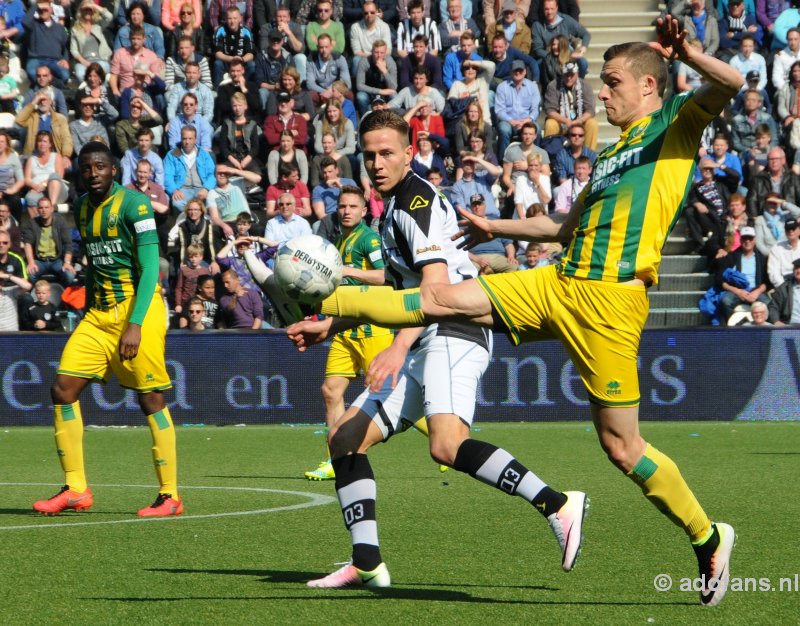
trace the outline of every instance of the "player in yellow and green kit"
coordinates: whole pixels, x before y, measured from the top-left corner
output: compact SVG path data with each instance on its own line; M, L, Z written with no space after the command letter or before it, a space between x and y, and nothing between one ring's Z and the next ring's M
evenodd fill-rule
M592 417L602 446L611 461L640 487L648 499L688 535L697 558L702 584L700 599L703 605L717 605L728 588L730 556L735 542L734 528L724 523L712 524L673 461L641 438L638 425L639 395L637 360L641 333L648 314L647 287L657 283L662 248L682 208L694 173L701 134L745 82L737 70L686 43L686 33L671 16L657 20L658 42L620 44L605 51L599 99L604 103L609 121L621 129L621 138L597 157L590 182L567 215L538 216L527 220L487 220L462 211L463 248L497 237L533 241L570 241L560 266L481 277L451 285L439 283L402 291L341 288L321 306L322 313L362 322L369 321L392 327L413 327L453 318L504 330L515 344L557 337L567 349L589 393ZM662 100L669 75L663 59L682 61L702 75L706 83L695 91ZM320 340L320 323L301 322L287 329L290 337L301 347Z
M326 424L329 429L345 411L344 395L349 383L362 372L366 374L373 359L391 345L395 336L391 330L369 324L363 324L350 330L339 333L332 340L326 365L325 378L321 389L326 408ZM367 210L363 194L357 187L345 186L341 189L338 201L338 215L343 235L335 242L343 260L343 285L383 285L385 281L380 239L363 221ZM304 473L309 480L331 480L336 477L329 457L313 470ZM427 424L421 418L414 426L427 435Z
M153 209L147 196L122 187L114 181L116 170L111 152L104 143L90 142L82 148L78 160L79 173L88 192L75 203L75 216L85 247L88 263L86 279L87 313L65 346L51 392L55 413L55 437L58 455L65 474L65 485L56 496L33 503L34 510L47 515L56 515L67 509L84 510L93 505L93 495L87 484L83 454L83 424L79 400L80 394L90 382L106 382L114 372L123 387L135 390L151 431L153 442L152 455L161 489L153 504L138 511L140 517L180 515L184 508L178 493L175 432L162 392L172 387L165 365L166 310L160 294L158 241Z

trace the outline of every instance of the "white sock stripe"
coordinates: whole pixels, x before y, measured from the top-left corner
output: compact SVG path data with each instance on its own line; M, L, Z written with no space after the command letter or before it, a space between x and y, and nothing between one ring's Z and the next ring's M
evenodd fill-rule
M517 495L525 498L526 500L531 501L543 488L547 486L541 479L529 470L521 479L516 491Z
M346 486L341 488L337 491L337 495L342 508L346 508L355 502L367 499L376 500L376 484L374 479L363 479L354 482Z
M476 475L479 479L492 485L496 484L501 474L506 467L514 458L513 456L503 449L497 449L478 470Z
M353 544L365 544L379 546L378 537L377 522L374 520L364 520L353 525L350 529L352 541Z

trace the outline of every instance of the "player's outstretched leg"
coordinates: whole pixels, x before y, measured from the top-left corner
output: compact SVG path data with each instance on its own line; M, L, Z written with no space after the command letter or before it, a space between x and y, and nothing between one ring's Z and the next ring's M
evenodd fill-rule
M82 443L84 431L79 401L67 404L54 404L55 415L54 424L56 446L60 462L65 475L65 485L57 494L48 499L37 501L32 505L34 510L45 515L57 515L67 509L78 511L89 509L93 504L93 495L86 482Z
M153 440L152 453L155 470L160 484L159 492L153 504L138 511L138 516L145 517L161 517L183 514L184 506L178 494L177 477L177 460L175 431L168 408L163 408L146 417Z
M376 485L373 473L366 454L352 454L332 460L336 476L336 488L346 527L351 533L353 551L351 563L320 579L312 580L307 583L308 587L325 588L337 588L361 585L374 588L391 586L391 580L387 567L382 561L379 547L375 511Z
M550 487L506 451L489 443L466 438L459 446L453 465L454 469L465 473L510 495L517 495L529 501L547 520L560 545L562 556L562 568L568 572L572 570L580 553L583 537L583 523L589 503L585 493L577 491L559 492Z

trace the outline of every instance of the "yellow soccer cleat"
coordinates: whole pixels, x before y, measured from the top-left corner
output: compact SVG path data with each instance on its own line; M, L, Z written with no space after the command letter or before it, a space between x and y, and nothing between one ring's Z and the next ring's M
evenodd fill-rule
M304 474L307 479L315 481L335 480L335 473L330 459L325 460L314 470L305 472Z

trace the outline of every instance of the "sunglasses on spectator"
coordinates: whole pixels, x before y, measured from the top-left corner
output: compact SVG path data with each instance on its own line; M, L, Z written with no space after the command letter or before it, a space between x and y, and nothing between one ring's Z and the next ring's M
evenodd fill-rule
M571 133L570 132L569 137L584 137L585 135L581 133Z
M180 11L180 15L193 15L193 12L191 11Z
M282 203L278 203L279 206L292 206L295 204L292 202L284 202Z
M364 11L364 15L374 15L378 12L374 11Z
M188 312L191 314L202 314L205 312L201 309L192 309Z

